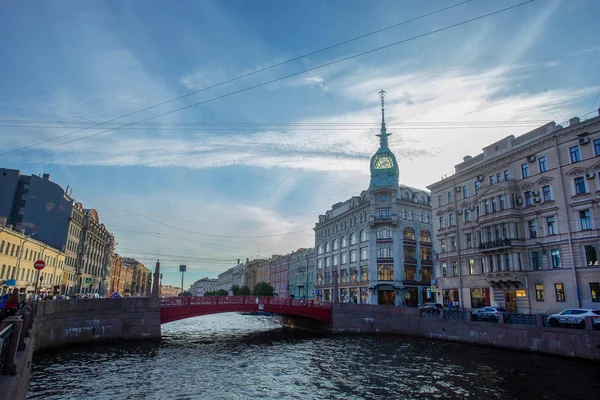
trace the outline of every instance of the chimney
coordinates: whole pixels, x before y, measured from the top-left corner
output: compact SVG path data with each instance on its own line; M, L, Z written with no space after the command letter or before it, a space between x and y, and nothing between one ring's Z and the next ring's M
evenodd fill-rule
M237 264L240 264L240 259L237 259Z
M470 161L468 160L472 159L472 156L468 155L464 157L463 158L463 162Z
M569 120L569 125L572 126L576 125L580 123L580 118L578 117L574 117Z
M48 173L44 173L43 175L43 179L47 181L49 181L50 178L50 174Z

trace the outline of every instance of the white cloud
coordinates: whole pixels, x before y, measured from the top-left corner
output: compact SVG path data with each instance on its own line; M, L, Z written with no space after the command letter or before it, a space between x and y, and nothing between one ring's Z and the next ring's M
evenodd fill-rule
M324 79L320 77L314 76L316 77L308 77L304 79L307 81L307 82L320 84L324 82Z

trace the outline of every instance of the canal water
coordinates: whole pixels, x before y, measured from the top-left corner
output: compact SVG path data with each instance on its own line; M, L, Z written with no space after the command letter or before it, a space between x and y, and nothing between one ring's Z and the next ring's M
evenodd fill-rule
M600 399L600 365L560 358L417 338L391 336L329 335L281 329L277 317L244 316L233 313L199 317L163 325L163 340L159 343L128 343L78 346L37 353L34 359L28 399L131 399L181 399L471 399L578 399Z

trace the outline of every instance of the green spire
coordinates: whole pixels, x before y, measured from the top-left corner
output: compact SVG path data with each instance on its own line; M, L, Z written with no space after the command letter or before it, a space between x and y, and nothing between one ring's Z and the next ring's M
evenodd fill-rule
M380 138L380 147L384 148L388 148L388 144L387 137L391 135L387 133L386 128L385 122L384 105L385 92L383 89L378 93L380 94L381 102L382 123L381 124L381 133L375 136L381 137Z

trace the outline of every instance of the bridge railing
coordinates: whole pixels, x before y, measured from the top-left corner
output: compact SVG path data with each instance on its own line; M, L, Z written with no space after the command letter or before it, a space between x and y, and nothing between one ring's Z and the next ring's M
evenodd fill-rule
M181 296L179 297L174 297L160 298L160 307L172 307L198 305L225 305L256 304L269 305L292 306L329 309L333 308L331 302L287 298L255 296Z

